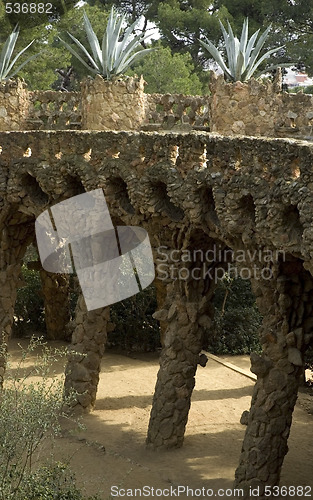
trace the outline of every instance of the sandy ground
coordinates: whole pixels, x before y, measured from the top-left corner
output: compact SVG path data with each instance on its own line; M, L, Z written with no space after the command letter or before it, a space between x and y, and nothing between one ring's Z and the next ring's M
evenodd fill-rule
M158 366L158 356L154 354L139 355L133 358L109 352L104 355L96 407L92 413L82 418L87 429L72 436L65 431L63 437L57 439L54 448L54 457L59 460L69 461L71 469L75 472L78 484L89 495L98 493L101 499L118 498L112 495L111 487L128 488L141 488L145 485L160 489L182 485L191 488L213 489L215 497L219 489L232 488L235 469L238 463L245 427L239 423L242 412L249 408L254 381L212 360L203 368L199 367L183 448L166 452L154 452L145 450L145 440ZM289 444L289 452L285 460L280 485L292 486L308 485L312 487L311 495L313 496L313 418L298 401L294 414L294 419ZM248 369L249 361L247 357L226 358L234 364ZM10 347L13 362L18 356L17 340L12 340ZM58 374L63 372L62 362L55 366ZM180 494L179 499L192 498L184 494Z

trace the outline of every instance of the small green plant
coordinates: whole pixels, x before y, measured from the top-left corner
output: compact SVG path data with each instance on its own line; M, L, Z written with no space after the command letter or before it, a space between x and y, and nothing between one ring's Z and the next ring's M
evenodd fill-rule
M57 462L50 465L42 467L28 476L18 494L18 500L44 500L84 500L84 498L81 492L76 486L76 480L75 476L70 469L68 465L60 462ZM98 497L89 497L86 500L97 500Z
M226 79L232 81L247 81L253 76L260 65L274 53L283 48L282 46L272 49L260 56L263 47L270 32L271 26L269 26L257 41L260 30L257 30L248 41L248 17L244 21L240 40L234 36L230 23L227 20L228 26L228 34L223 24L220 21L227 57L228 67L226 64L220 51L215 47L213 43L206 38L206 42L200 41L201 45L209 52L224 73ZM270 71L280 66L289 66L292 64L280 64L273 65L264 71Z
M38 339L31 338L27 349L22 349L20 361L15 368L11 366L5 343L2 346L0 355L6 359L7 371L0 397L0 500L18 500L32 497L20 495L28 483L29 478L33 471L34 463L44 440L48 438L54 438L61 432L60 417L70 418L63 411L64 406L70 407L74 395L67 398L63 396L63 380L56 378L51 365L61 357L65 356L66 352L61 350L49 348ZM73 498L71 497L53 497L37 496L36 498ZM40 349L40 354L36 354L37 349Z
M251 290L251 286L249 281L238 278L233 278L226 274L224 280L220 281L215 292L213 303L215 307L215 313L212 331L207 332L204 347L214 354L248 354L252 352L261 352L261 346L259 340L258 333L262 322L262 318L255 304L255 298Z
M151 285L146 289L131 297L115 304L111 308L111 320L115 325L114 331L109 333L108 338L108 345L112 347L124 349L128 351L155 351L160 345L160 329L158 321L151 316L157 308L155 287Z
M19 35L19 28L17 24L12 32L6 40L3 46L0 57L0 81L6 81L10 79L14 76L29 62L38 56L39 54L32 55L17 68L18 69L12 70L17 61L24 52L33 44L34 40L31 42L15 56L11 62L12 55Z
M27 334L28 330L34 330L45 331L44 303L43 296L41 289L41 281L39 272L28 268L26 263L24 263L21 270L21 277L25 285L18 289L14 313L14 334L21 336Z
M147 36L142 34L133 36L134 30L138 23L138 20L126 29L122 41L119 40L121 36L123 23L125 22L125 16L117 13L112 6L105 32L103 36L101 47L98 39L93 29L86 13L83 14L84 20L84 25L88 40L91 50L91 54L77 38L67 32L70 37L81 50L83 55L87 57L88 63L83 59L76 50L72 48L69 44L60 38L60 40L65 46L91 73L102 75L105 79L110 80L113 75L117 76L124 73L130 66L134 62L149 52L156 49L149 48L149 49L138 50L141 44Z

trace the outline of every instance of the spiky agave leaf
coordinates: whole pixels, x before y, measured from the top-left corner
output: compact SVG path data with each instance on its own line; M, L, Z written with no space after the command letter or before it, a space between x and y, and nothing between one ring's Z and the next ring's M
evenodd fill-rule
M32 42L19 52L19 53L14 59L10 65L7 69L5 73L4 78L7 80L11 78L17 74L22 68L32 60L33 60L38 57L39 53L33 55L26 59L23 63L18 66L16 70L13 71L13 73L10 73L11 70L19 57L32 45L33 41Z
M142 35L137 35L129 44L125 46L124 50L120 51L119 57L115 60L113 68L114 74L118 75L122 73L137 59L141 57L141 54L144 55L156 49L151 49L151 48L140 50L135 52L138 48L143 40L149 35L142 37Z
M14 76L29 62L37 57L40 53L31 56L26 60L12 73L10 73L13 67L22 54L33 44L34 40L33 40L14 57L13 61L11 61L12 56L16 43L17 39L19 35L19 28L17 24L11 33L6 40L2 49L0 57L0 81L4 81L8 80Z
M133 35L135 28L138 24L138 20L136 21L125 30L123 38L120 42L122 27L126 16L118 14L113 5L111 9L106 29L102 39L101 46L85 11L84 12L84 27L86 32L92 55L81 42L68 32L68 34L91 63L92 67L85 61L82 56L66 42L59 38L66 48L90 71L95 74L100 74L109 80L112 75L119 75L125 71L135 60L156 49L152 48L146 49L136 52L142 41L146 39L148 35L141 34L136 36Z
M1 78L6 69L9 59L10 61L15 46L19 31L18 26L19 25L16 25L12 32L8 37L6 40L1 52L0 61L0 72Z
M249 68L246 75L246 79L249 79L254 74L256 70L263 61L268 58L273 54L279 50L283 48L283 46L281 46L274 49L272 49L265 53L261 58L257 60L253 66L249 67Z
M207 39L206 38L206 43L201 40L199 40L201 44L212 56L216 62L227 76L231 77L231 73L229 69L226 65L223 59L223 56L220 51L216 48L212 42Z
M234 47L235 49L234 42L234 36L230 26L229 24L229 33L227 33L223 25L220 20L220 26L222 30L227 56L230 72L231 74L233 68L235 64L235 56L236 58Z
M59 37L59 39L70 52L84 65L87 69L96 74L99 73L99 69L96 63L91 56L87 50L81 42L71 34L67 32L70 37L77 45L83 52L87 57L93 66L93 68L88 65L84 59L80 56L76 50L72 48L69 44Z
M85 10L83 13L85 29L89 43L93 56L94 61L98 64L96 65L101 65L102 61L102 54L98 39L87 16Z

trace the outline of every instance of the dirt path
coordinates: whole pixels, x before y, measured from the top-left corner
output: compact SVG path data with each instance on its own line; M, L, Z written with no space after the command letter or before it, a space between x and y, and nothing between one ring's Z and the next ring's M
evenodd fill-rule
M243 410L249 409L254 382L248 378L231 370L212 360L208 362L207 367L198 369L184 445L183 449L156 453L145 449L145 440L158 366L157 355L141 355L134 359L108 352L103 357L101 377L95 411L83 418L87 429L72 437L66 436L57 440L54 452L57 459L70 460L71 468L75 471L79 485L90 495L97 493L104 499L115 498L110 496L111 487L115 485L121 488L140 488L146 485L157 488L184 485L193 488L211 488L215 491L221 488L232 488L235 469L237 465L245 429L239 422ZM285 461L281 481L282 485L313 485L313 417L297 404L289 445L290 450ZM12 343L11 350L15 358L18 351L16 343ZM180 499L191 498L180 494ZM60 374L62 370L61 364L57 367Z

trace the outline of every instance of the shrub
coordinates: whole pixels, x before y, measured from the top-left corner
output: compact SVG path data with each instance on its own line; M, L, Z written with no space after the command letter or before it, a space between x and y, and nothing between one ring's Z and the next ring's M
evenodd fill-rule
M262 318L255 304L255 298L252 292L250 282L241 278L233 279L229 277L220 282L216 290L213 302L215 307L215 314L212 331L207 332L205 344L205 348L215 354L247 354L253 352L260 352L261 348L258 336L258 331L261 325Z
M51 368L53 362L67 353L57 349L50 349L38 339L32 338L27 348L22 350L21 358L17 366L14 370L10 368L9 357L6 351L6 346L2 345L0 356L4 356L8 366L0 400L0 500L23 499L30 497L19 494L27 485L31 479L32 469L36 453L46 438L53 438L60 433L60 416L69 417L63 413L64 405L70 407L73 396L63 397L63 380L57 379ZM29 368L29 357L40 346L41 352ZM65 497L51 497L60 499ZM39 497L37 499L50 497Z
M304 89L304 93L307 94L313 94L313 85L309 85L311 86L306 86Z
M261 323L260 315L255 307L238 307L228 309L222 316L221 311L216 310L214 319L213 336L209 341L208 350L215 354L248 354L261 351L261 347L259 342L258 333Z
M291 93L298 93L313 94L313 85L309 85L311 86L305 86L307 87L301 86L293 87L288 89L288 92Z
M81 492L76 486L76 480L75 476L70 470L68 465L58 462L57 463L47 466L42 467L32 474L29 475L25 481L22 488L19 492L17 498L23 500L27 498L27 500L85 500ZM89 497L89 500L96 500L97 497Z
M41 331L45 329L44 306L43 296L41 290L41 282L40 275L38 271L28 269L26 264L23 264L21 272L21 276L26 285L17 289L17 297L15 305L14 330L20 335L25 334L28 329L33 329Z
M115 325L115 330L108 334L108 347L115 347L132 351L153 351L160 346L160 329L158 321L151 316L157 309L156 295L154 286L150 285L146 289L135 295L111 306L111 320Z

